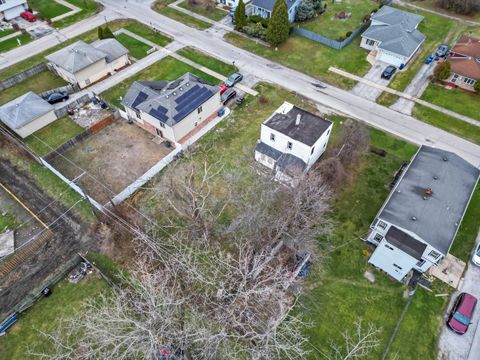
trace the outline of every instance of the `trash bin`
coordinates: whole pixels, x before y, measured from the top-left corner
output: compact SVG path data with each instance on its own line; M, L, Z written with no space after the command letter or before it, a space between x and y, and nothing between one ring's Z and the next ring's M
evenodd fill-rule
M221 108L217 113L218 117L222 117L225 113L225 109L223 108Z

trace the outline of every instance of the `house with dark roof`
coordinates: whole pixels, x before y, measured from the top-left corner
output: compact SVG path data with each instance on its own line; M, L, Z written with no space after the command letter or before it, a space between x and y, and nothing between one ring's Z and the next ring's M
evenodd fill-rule
M332 122L293 105L285 101L267 120L262 123L260 138L257 142L255 150L255 159L265 166L273 170L277 179L281 181L289 182L295 177L308 171L324 152L326 149L333 125Z
M397 280L402 281L411 271L426 272L430 267L438 265L441 260L448 255L478 181L480 170L454 153L432 147L422 146L402 174L371 225L367 241L377 246L368 262Z
M271 17L272 13L276 0L253 0L251 4L251 15L257 15L263 18L268 19ZM296 17L297 9L301 2L301 0L282 0L286 2L288 13L288 17L290 22L294 22Z
M173 81L135 81L122 99L128 118L146 130L155 135L175 143L180 143L182 139L204 123L216 117L218 111L222 106L220 95L220 87L214 85L191 73L187 73Z
M61 77L71 84L78 84L79 88L84 88L114 73L120 69L130 64L130 60L128 54L128 50L119 42L115 39L102 39L89 44L79 41L45 57L53 69Z
M468 90L473 90L476 82L480 80L480 39L474 38L465 34L458 40L449 53L448 60L451 65L451 75L446 81Z
M426 36L417 30L418 26L423 19L422 16L398 9L388 6L384 6L371 17L371 23L368 29L362 34L361 47L371 51L377 60L399 67L407 64L414 55L424 41Z
M44 127L57 119L53 106L36 94L31 91L1 106L0 107L0 120L23 139L36 131Z

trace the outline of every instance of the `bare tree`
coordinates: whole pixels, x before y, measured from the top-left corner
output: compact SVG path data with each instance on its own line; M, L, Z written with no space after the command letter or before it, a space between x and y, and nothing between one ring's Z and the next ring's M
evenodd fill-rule
M380 344L379 334L381 333L381 329L377 328L372 324L364 325L362 319L355 321L355 330L353 334L345 332L343 335L344 343L340 345L333 342L330 344L333 354L331 359L339 360L360 359L364 359L369 355L371 351L378 347Z

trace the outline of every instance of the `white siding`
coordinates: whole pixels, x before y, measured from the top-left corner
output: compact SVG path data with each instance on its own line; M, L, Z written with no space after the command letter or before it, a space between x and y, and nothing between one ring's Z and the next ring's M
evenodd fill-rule
M382 240L370 258L369 263L382 270L397 280L400 281L410 272L417 262L417 260L401 250L383 240Z
M273 170L275 166L275 160L272 158L258 151L255 151L255 160L257 161L268 168L272 169Z
M46 126L57 119L54 110L53 110L49 112L40 117L26 125L18 129L13 129L20 137L24 138L32 134L38 130Z

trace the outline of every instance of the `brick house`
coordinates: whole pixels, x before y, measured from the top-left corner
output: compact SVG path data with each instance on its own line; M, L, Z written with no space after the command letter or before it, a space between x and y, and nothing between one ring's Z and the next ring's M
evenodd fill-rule
M475 83L480 80L480 40L467 35L464 35L459 39L451 50L448 59L451 65L451 76L445 81L468 90L473 90Z

